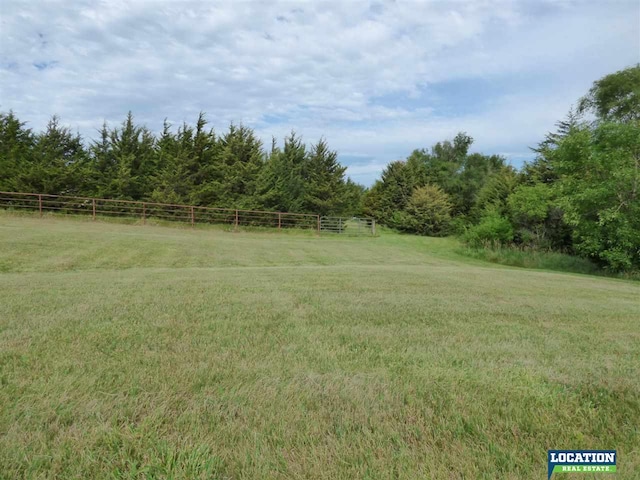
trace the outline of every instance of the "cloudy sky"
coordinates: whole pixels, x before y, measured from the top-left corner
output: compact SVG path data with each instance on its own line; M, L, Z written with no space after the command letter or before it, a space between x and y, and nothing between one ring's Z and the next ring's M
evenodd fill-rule
M0 111L12 110L36 130L42 129L53 113L86 138L93 138L104 120L116 125L130 109L139 122L158 132L165 117L175 125L185 121L193 124L199 111L205 111L215 130L223 130L231 122L249 124L268 144L272 135L281 138L293 128L311 143L324 135L354 180L369 185L389 161L406 157L413 149L427 147L462 130L475 137L474 151L504 154L516 167L531 156L528 147L533 146L599 77L640 61L640 0L548 1L381 1L301 2L233 1L222 2L160 1L18 2L0 0Z

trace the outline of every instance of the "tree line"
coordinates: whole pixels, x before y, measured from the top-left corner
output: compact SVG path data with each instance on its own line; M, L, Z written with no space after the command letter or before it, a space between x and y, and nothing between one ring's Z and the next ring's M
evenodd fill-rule
M220 135L208 128L205 115L201 112L194 126L184 123L175 132L165 120L161 134L155 136L147 127L136 125L131 111L120 126L110 127L105 123L99 133L98 139L86 146L80 135L61 125L56 115L51 119L43 132L35 133L19 120L13 112L0 113L0 190L83 196L235 208L314 213L324 215L352 215L361 211L361 203L365 189L344 176L346 168L339 163L336 152L330 149L324 138L309 146L294 132L285 138L281 148L274 139L268 152L252 129L243 125L230 125L227 131Z
M478 247L512 246L557 251L583 256L611 271L640 270L640 66L635 66L606 76L595 82L590 90L557 126L557 131L548 134L534 149L535 159L517 171L500 156L469 153L472 138L461 132L451 141L439 142L429 150L416 150L405 160L390 163L364 198L364 212L381 222L397 229L429 235L459 234L470 245Z
M137 125L130 112L120 126L110 127L104 123L97 140L87 144L54 116L44 132L35 133L11 113L0 113L0 190L86 196L234 208L274 210L329 215L370 215L383 225L405 232L436 236L457 234L474 247L512 246L564 252L585 257L612 271L640 270L640 66L634 66L599 79L566 118L534 148L535 159L517 170L501 156L469 152L474 139L463 132L430 148L414 150L405 160L390 162L370 190L345 177L345 169L323 138L309 146L293 131L280 147L274 139L267 150L250 127L232 124L222 135L207 127L206 115L200 114L194 126L182 124L175 132L167 121L157 136L144 126Z

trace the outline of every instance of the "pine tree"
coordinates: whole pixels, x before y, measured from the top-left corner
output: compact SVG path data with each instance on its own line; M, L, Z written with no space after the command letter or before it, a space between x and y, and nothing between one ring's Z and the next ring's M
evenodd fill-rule
M91 164L89 185L88 189L91 195L95 195L101 197L106 197L109 193L108 187L115 175L117 166L112 146L110 132L105 120L99 133L100 135L99 140L93 141L89 149L89 155Z
M551 184L557 180L557 174L553 169L550 160L551 152L557 148L561 141L565 138L576 128L582 124L582 115L571 107L565 119L556 123L556 131L547 133L544 138L537 146L530 149L536 153L536 157L531 163L525 163L522 172L524 182L530 185L541 182L542 183Z
M344 200L345 187L344 174L347 168L340 165L337 159L337 152L330 150L325 139L320 139L317 144L313 145L308 153L304 169L305 184L302 208L304 211L324 215L335 214L342 210L342 204Z
M119 198L137 200L147 198L154 191L153 176L156 163L155 140L148 128L135 125L132 114L130 111L121 126L110 131L110 140L115 169L111 182L106 187L106 195L111 198Z
M171 132L171 125L166 118L163 123L163 130L156 144L157 152L157 171L155 174L155 188L151 194L151 200L161 203L182 204L188 202L187 196L190 190L187 180L186 172L184 168L184 164L179 161L179 154L180 148L177 136Z
M262 205L266 208L272 210L299 212L303 212L304 202L306 148L302 141L293 131L289 136L285 138L284 149L278 149L274 143L270 154L260 176L258 187L258 192Z
M47 126L46 131L36 136L33 153L27 170L23 178L23 186L27 191L50 194L73 195L79 193L79 180L77 167L85 160L86 155L81 138L78 134L72 134L69 128L60 126L58 116L53 116Z
M25 127L25 123L19 121L11 110L8 114L0 113L0 191L24 191L29 188L23 183L22 179L31 161L32 151L35 141L33 133L31 129Z
M262 143L256 136L253 130L243 125L237 126L231 124L227 133L219 140L219 147L220 165L223 170L221 197L227 206L232 207L252 208L257 206L256 195L258 179L264 164L264 152L262 148Z

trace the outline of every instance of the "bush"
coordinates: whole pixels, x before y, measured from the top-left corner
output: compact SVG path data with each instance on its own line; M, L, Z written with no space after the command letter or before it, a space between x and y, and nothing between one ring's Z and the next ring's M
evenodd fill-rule
M452 205L448 195L439 186L433 185L425 185L414 190L407 207L408 214L412 217L411 222L415 232L422 235L439 236L445 235L448 231L451 220L451 213Z
M396 229L400 231L411 232L415 231L415 227L414 223L413 218L408 212L402 210L398 210L393 212L387 222L388 226L392 228Z
M459 215L452 217L449 226L449 234L458 236L462 236L467 230L470 227L472 223L468 215Z
M469 245L473 247L494 246L506 245L512 242L514 237L514 233L513 228L509 220L503 217L497 211L492 211L485 214L481 219L480 223L468 229L463 236L463 240Z

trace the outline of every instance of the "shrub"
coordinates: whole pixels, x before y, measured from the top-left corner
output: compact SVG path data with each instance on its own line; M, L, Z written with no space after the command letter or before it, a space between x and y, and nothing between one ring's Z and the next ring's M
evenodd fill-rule
M451 212L452 206L449 196L439 186L433 185L425 185L414 190L407 207L407 212L412 218L411 222L416 233L423 235L438 236L445 235L448 231L451 221Z
M415 227L414 223L413 218L408 212L401 210L397 210L392 213L390 217L387 221L388 226L395 229L402 231L411 232L415 231Z
M513 228L509 220L503 217L496 211L490 211L483 216L480 223L468 229L463 236L463 240L471 246L478 247L490 245L493 246L506 245L512 242L514 237L514 233Z

